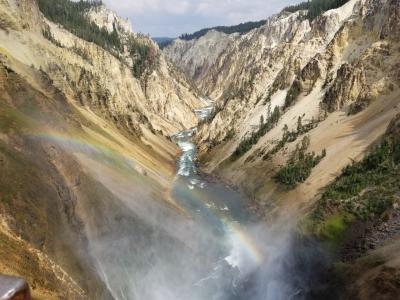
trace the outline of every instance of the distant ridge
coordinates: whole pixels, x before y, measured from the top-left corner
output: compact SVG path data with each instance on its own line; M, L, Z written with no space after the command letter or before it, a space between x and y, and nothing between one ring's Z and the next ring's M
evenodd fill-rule
M229 26L220 26L202 29L193 33L194 34L184 34L179 37L180 39L189 41L190 40L197 39L203 36L209 32L210 30L214 30L228 34L237 33L244 34L256 28L263 26L266 22L266 20L260 20L262 21L249 22L241 23L237 25Z
M165 48L166 47L175 40L175 38L167 37L153 37L152 39L158 44L161 49Z

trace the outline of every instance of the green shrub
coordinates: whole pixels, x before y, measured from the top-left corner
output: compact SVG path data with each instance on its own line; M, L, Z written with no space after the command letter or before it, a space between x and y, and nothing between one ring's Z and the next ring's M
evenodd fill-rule
M275 127L278 122L280 118L281 114L279 107L275 107L274 111L268 114L267 119L264 123L263 115L260 119L260 124L259 129L251 134L251 136L242 140L232 155L232 159L237 159L245 153L252 148L252 146L258 142L260 138L264 136L268 132Z
M288 108L292 105L293 105L299 95L300 95L301 91L301 85L300 81L296 79L293 83L288 92L286 96L284 105L284 109Z
M298 125L296 131L289 131L286 124L283 130L284 132L281 140L279 140L277 144L269 151L263 156L264 161L269 159L280 150L288 143L296 141L298 137L299 136L307 133L318 126L319 121L317 119L317 121L313 119L308 123L306 124L302 124L301 117L299 117Z
M365 220L382 216L391 208L396 200L394 196L400 192L400 170L398 157L400 152L399 143L390 139L386 139L370 153L361 162L354 162L343 169L342 174L333 183L326 187L321 199L318 203L313 216L316 219L323 218L324 215L329 214L333 207L337 212L343 212L362 220Z
M310 143L309 137L305 136L301 142L301 146L298 144L295 151L292 154L286 165L279 170L275 176L275 180L280 183L285 185L290 188L294 188L297 184L305 181L311 174L312 169L326 156L326 150L323 150L320 155L316 155L314 152L310 153L306 153Z
M132 37L129 42L129 51L130 55L134 58L134 62L132 68L133 73L135 77L140 78L144 74L150 74L155 68L158 60L158 56L156 50L151 46L138 41Z
M329 242L332 247L335 247L339 245L343 241L347 227L348 223L347 225L346 219L343 216L339 215L335 215L326 220L326 221L321 227L319 230L319 235L325 240Z
M63 46L60 42L55 39L50 30L47 26L46 28L42 30L42 33L44 37L58 47L62 48Z

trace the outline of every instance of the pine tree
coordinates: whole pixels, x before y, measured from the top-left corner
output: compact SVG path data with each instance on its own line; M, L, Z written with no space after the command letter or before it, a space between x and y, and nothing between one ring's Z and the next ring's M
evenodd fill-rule
M331 9L337 8L343 5L349 1L350 0L309 0L311 1L302 2L302 3L284 8L283 11L292 12L292 13L301 10L308 10L306 18L312 21L324 12Z
M123 44L121 41L116 24L114 22L112 32L108 32L106 28L99 28L96 24L92 22L85 16L85 12L89 9L102 5L102 1L82 1L75 2L68 0L38 0L38 4L41 11L50 21L61 24L64 28L80 38L98 45L118 58L123 50ZM157 62L157 54L153 47L140 41L132 37L128 42L130 55L133 60L133 64L132 71L135 77L140 78L151 73L155 67ZM51 39L51 35L44 31L45 38Z
M283 128L283 136L287 136L289 129L287 124L285 124Z
M297 126L297 132L300 132L301 131L303 126L302 125L302 120L301 116L298 117Z
M271 103L269 102L267 113L267 118L270 118L271 114Z

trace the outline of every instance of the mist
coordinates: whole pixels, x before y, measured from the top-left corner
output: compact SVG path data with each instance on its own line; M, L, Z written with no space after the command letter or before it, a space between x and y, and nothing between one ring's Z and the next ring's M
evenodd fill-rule
M266 222L259 220L248 212L246 196L217 180L199 172L195 163L197 150L191 140L197 129L193 129L176 134L172 139L182 150L181 157L177 161L175 178L168 193L155 177L140 171L138 163L124 157L115 157L108 151L100 151L88 146L69 142L60 144L67 150L73 153L102 189L98 191L99 198L90 200L86 206L78 209L85 219L85 227L89 251L88 256L95 264L96 271L115 300L127 299L140 300L242 300L319 299L325 283L329 280L330 261L318 242L302 236L296 232L296 219L288 218ZM197 112L201 119L211 112L208 106L204 111Z
M175 136L175 142L182 147L183 153L177 164L177 174L168 196L155 180L138 172L134 167L127 164L127 171L122 172L104 159L94 158L81 149L80 160L110 194L102 199L96 199L95 206L86 213L90 222L86 225L90 254L96 263L96 270L115 299L178 300L182 299L201 300L207 299L216 300L252 299L257 300L308 299L313 285L322 277L318 270L327 270L329 260L316 242L304 239L294 232L295 224L292 220L278 220L268 225L256 219L247 212L245 196L222 183L198 173L195 163L196 149L190 140L194 130ZM170 197L180 209L169 205L166 197Z

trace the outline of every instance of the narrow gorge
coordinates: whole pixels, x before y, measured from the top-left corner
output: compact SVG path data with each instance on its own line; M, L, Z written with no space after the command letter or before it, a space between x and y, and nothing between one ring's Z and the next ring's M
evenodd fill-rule
M41 0L0 0L0 300L10 279L23 278L29 286L32 299L239 300L399 299L400 282L400 0L313 0L289 6L266 20L206 29L158 44L148 36L135 32L129 20L121 18L99 1Z

